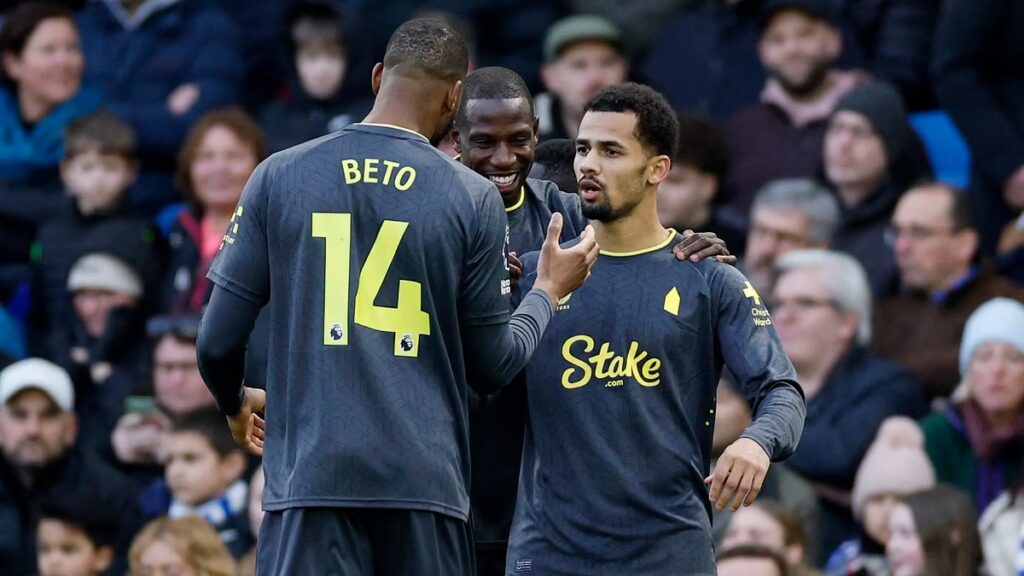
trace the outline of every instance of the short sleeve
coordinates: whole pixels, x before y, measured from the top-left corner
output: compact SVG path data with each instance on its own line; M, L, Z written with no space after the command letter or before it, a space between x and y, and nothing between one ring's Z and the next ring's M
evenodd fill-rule
M507 322L510 315L510 303L511 285L507 255L509 248L509 228L505 212L498 193L494 190L481 191L477 205L475 230L471 238L464 269L464 277L461 285L460 304L460 321L467 325L497 324Z
M240 297L262 306L268 301L270 296L269 251L267 228L267 214L269 194L268 162L264 162L254 171L247 184L224 237L219 251L208 274L208 278L218 286Z

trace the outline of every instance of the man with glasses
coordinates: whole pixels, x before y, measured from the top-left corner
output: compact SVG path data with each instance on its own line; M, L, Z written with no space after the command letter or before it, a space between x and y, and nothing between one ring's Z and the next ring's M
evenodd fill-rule
M968 317L979 305L992 298L1002 296L1024 301L1024 290L978 263L978 254L980 242L973 209L968 195L946 185L931 182L914 188L905 193L898 203L886 236L898 266L903 292L898 296L879 303L874 315L880 326L873 348L878 354L909 366L917 375L929 397L947 397L959 382L958 353L963 329Z
M795 368L807 400L805 432L798 448L787 465L812 483L820 499L821 511L818 530L822 553L830 552L843 541L858 534L849 506L850 493L857 468L883 420L894 415L920 416L925 412L924 399L912 374L903 367L874 357L866 350L872 339L871 305L872 299L864 269L851 256L824 250L798 250L782 256L776 265L779 275L769 303L773 320L785 351Z

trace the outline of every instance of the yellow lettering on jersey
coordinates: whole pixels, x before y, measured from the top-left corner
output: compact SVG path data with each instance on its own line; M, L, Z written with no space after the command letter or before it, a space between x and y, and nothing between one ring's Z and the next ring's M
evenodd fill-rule
M350 185L358 183L377 184L392 186L400 191L408 191L415 182L417 174L415 169L390 160L382 160L375 158L363 158L362 160L356 159L342 159L342 170L346 184ZM380 165L384 166L383 176L379 175L381 171Z
M754 305L760 306L762 303L761 299L759 295L750 282L748 280L745 284L743 295L749 299L753 299Z
M589 357L579 357L575 355L573 349L576 344L583 343L582 352L588 354L595 348L595 341L585 334L568 338L563 345L562 352L564 360L574 367L565 370L562 375L562 386L567 389L579 388L588 385L594 376L600 379L615 379L632 378L643 387L653 387L660 384L660 373L661 361L641 350L637 341L631 342L627 356L619 356L611 347L610 343L602 343L597 353Z
M665 296L664 305L664 310L670 314L678 316L680 308L681 299L678 291L675 287Z

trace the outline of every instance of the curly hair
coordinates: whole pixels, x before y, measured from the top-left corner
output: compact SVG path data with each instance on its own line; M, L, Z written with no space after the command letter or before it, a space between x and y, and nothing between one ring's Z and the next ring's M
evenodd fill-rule
M584 108L585 112L633 113L636 117L635 135L644 147L653 155L664 155L674 158L677 150L679 126L675 112L663 96L648 86L636 83L629 82L603 88Z

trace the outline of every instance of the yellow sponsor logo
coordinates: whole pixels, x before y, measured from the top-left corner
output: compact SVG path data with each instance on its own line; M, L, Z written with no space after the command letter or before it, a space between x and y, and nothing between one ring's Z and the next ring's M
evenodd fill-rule
M660 359L650 356L648 352L642 351L636 341L631 342L627 354L623 356L617 354L607 342L601 344L596 354L584 356L594 351L596 347L594 339L584 334L566 339L562 349L563 358L572 366L563 372L561 382L565 389L574 389L584 387L595 377L606 381L606 387L615 387L623 385L623 378L632 378L643 387L653 387L660 385L660 368L662 363Z
M408 166L402 166L397 162L372 158L342 160L342 169L346 184L350 185L358 183L377 184L392 186L400 191L406 191L410 189L416 180L416 170Z

